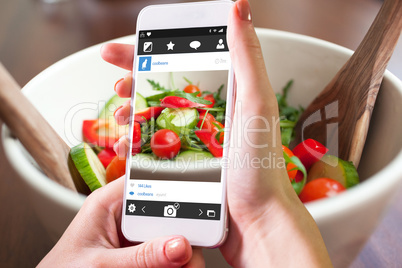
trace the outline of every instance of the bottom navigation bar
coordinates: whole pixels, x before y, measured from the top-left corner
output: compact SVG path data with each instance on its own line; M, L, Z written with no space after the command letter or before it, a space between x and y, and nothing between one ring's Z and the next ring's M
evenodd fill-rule
M220 216L221 204L194 203L176 202L147 201L140 200L126 200L126 215L147 216L161 217L172 218L189 218L193 219L214 220L219 220Z

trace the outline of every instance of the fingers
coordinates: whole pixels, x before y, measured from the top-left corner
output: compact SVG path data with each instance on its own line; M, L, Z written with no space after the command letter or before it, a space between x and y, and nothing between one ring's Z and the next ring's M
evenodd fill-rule
M176 236L174 237L170 237L158 238L139 245L119 249L102 251L97 257L97 262L105 264L109 263L117 267L180 267L189 262L192 257L192 248L188 241L183 236Z
M134 46L132 45L121 44L113 43L109 43L101 46L101 55L104 60L110 63L125 69L132 71L133 66ZM132 72L130 72L122 79L118 81L115 85L115 90L118 95L123 98L131 97L132 79Z
M129 140L127 136L125 135L124 135L114 144L113 148L117 155L118 156L122 158L125 158L129 149Z
M182 267L184 268L204 268L205 266L205 260L201 248L193 248L192 258L191 259L187 264Z
M114 87L114 89L118 96L122 98L127 98L131 97L132 83L133 83L132 72L129 72L125 77L117 81Z
M130 71L133 69L134 47L133 45L121 44L113 43L109 43L104 45L101 47L101 55L104 60L110 63Z
M121 213L121 206L123 198L124 176L120 178L111 182L95 191L90 195L86 198L84 205L85 209L89 209L90 211L98 211L100 214L99 204L103 207L108 207L111 209L105 212L106 213L114 212L116 215ZM99 215L98 216L99 218L103 218ZM103 217L105 218L108 216L106 215ZM90 212L88 213L94 213Z
M102 46L101 51L101 55L104 60L110 63L120 67L131 71L133 67L134 47L133 45L120 44L114 43L109 43ZM118 96L123 98L127 98L131 97L132 83L133 83L132 72L130 72L123 78L116 82L114 89ZM117 123L121 125L128 124L129 120L130 112L130 101L128 101L125 103L115 111L114 115ZM119 157L125 157L127 153L129 141L127 136L122 136L119 141L114 144L114 150Z
M129 123L130 112L131 106L131 100L127 100L124 104L116 109L114 113L114 117L116 121L119 125L125 125Z

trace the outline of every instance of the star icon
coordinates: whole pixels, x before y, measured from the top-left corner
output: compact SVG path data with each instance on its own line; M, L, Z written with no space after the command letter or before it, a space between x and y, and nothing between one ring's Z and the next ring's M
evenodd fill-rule
M171 40L170 43L167 44L167 50L173 50L173 48L175 44L174 43L173 44Z

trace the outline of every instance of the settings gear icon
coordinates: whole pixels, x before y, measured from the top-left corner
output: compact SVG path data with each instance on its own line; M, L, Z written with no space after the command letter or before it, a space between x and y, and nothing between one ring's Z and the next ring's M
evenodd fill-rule
M128 209L130 213L132 213L136 211L136 206L133 204L129 204Z

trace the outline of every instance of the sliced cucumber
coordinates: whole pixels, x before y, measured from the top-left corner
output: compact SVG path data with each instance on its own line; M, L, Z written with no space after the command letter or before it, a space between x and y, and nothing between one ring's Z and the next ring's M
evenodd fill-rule
M179 161L198 161L207 159L214 158L214 157L211 153L202 151L203 152L188 150L180 153L179 153L175 159Z
M103 186L107 183L106 180L106 172L104 167L99 159L95 153L88 144L83 142L73 147L70 151L70 155L78 171L91 191L93 191Z
M113 119L113 115L116 109L122 105L128 100L131 98L121 98L117 95L114 95L113 97L108 100L105 106L102 110L99 115L99 118L110 119L111 116ZM136 92L136 97L135 110L141 110L147 108L148 106L146 99L140 94Z
M147 101L140 93L136 92L135 110L136 111L142 110L148 107L148 105Z
M157 158L152 154L139 153L135 155L132 158L133 161L150 160L156 160Z
M199 118L198 111L194 108L167 108L162 111L156 122L158 127L163 129L164 128L169 129L179 134L183 134L187 133L186 129L193 129L197 125Z
M166 108L166 109L162 111L161 115L157 118L156 123L158 128L161 129L165 129L166 127L166 120L164 116L164 113L163 112L167 109L169 108Z
M308 173L307 182L308 182L321 177L330 178L335 180L342 184L345 188L349 188L359 183L359 177L355 167L352 162L345 161L335 156L331 155L325 155L318 161L312 165Z
M151 101L160 102L160 100L169 95L173 95L172 94L171 92L165 92L163 93L162 93L154 95L147 97L146 96L146 101Z
M98 118L109 119L110 116L113 116L115 110L126 102L130 98L120 98L118 95L114 95L107 101L104 107L101 111Z

